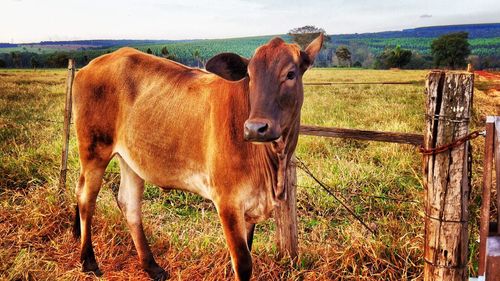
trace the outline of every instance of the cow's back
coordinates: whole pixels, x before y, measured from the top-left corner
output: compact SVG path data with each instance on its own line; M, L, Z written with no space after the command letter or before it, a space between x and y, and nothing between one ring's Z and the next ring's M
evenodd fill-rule
M177 99L182 99L182 93L185 86L179 88L179 84L187 83L190 77L198 75L201 71L188 68L177 63L147 55L131 48L122 48L122 49L95 59L77 73L73 88L74 98L73 109L80 150L80 158L89 160L109 157L113 151L113 147L118 143L123 136L122 129L130 119L129 117L137 103L147 104L146 100L151 100L154 95L161 95L167 92L174 92L173 87L178 94L165 98L175 105ZM145 110L154 110L152 107Z

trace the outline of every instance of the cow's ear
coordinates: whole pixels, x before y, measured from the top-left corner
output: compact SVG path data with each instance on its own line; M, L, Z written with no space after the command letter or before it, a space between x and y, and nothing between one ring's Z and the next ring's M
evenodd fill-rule
M320 35L309 44L304 51L301 51L301 68L304 73L308 68L312 66L316 57L320 51L322 47L324 39L324 36L321 32Z
M238 55L233 53L221 53L211 58L206 64L206 70L213 73L218 75L227 80L236 81L241 79L245 77L247 73L247 67L249 60Z

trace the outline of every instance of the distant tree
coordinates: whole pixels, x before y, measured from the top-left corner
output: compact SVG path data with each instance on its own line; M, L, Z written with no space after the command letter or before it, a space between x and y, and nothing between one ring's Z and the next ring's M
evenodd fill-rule
M319 28L315 26L309 25L300 27L294 28L289 31L288 34L292 39L292 41L296 43L303 49L307 47L309 43L313 41L319 34L323 34L324 36L323 46L322 49L315 59L315 65L324 67L331 66L334 59L334 52L335 50L331 41L331 37L327 36L325 31L323 28Z
M468 32L458 32L456 33L451 33L441 36L433 41L431 45L431 51L434 58L434 62L436 67L449 67L453 69L466 67L466 59L469 55L471 53L470 49L470 45L468 41Z
M167 58L165 59L174 60L175 62L176 58L175 54L169 52L166 46L164 46L160 51L162 57Z
M347 41L348 45L347 46L351 52L351 60L352 62L356 62L356 61L360 62L363 67L367 67L367 68L371 67L373 63L374 57L373 53L370 51L366 42L351 41Z
M478 69L487 69L496 70L500 69L500 56L496 55L498 56L489 56L481 57L479 67L476 68Z
M495 59L494 57L488 56L489 57L485 57L481 58L480 66L476 69L489 69L495 67L495 62L494 64ZM500 68L500 59L499 60L497 56L496 58L497 62L499 62L497 65L498 68Z
M410 61L405 67L405 68L412 69L429 69L433 67L433 57L430 55L424 55L417 53L413 53Z
M167 58L169 56L169 52L166 46L165 46L161 49L161 53L163 57Z
M152 51L149 47L146 51L147 52L145 53L152 54Z
M408 64L412 57L412 53L410 50L402 49L399 45L393 49L386 49L377 59L375 64L377 68L381 68L385 69L390 68L401 68Z
M196 49L192 54L197 64L197 67L200 67L201 60L201 56L200 53L198 49Z
M6 62L2 59L0 59L0 68L5 68L6 66Z
M410 62L412 56L412 52L409 50L403 49L398 45L397 47L393 49L390 53L389 60L390 65L398 68L402 68Z
M360 68L362 67L362 65L360 61L356 61L353 65L353 67Z
M38 59L34 56L33 55L30 59L30 61L31 67L35 69L35 70L40 67L40 63Z
M21 67L21 53L16 51L10 53L11 57L14 67Z
M479 56L475 55L469 55L467 59L467 63L470 63L473 67L474 69L478 69L480 68L480 64L481 60Z
M297 43L301 48L304 48L311 42L321 33L326 34L324 29L316 27L311 25L306 25L308 26L304 26L296 28L291 29L288 33L292 38L293 42Z
M351 65L351 53L347 46L341 45L343 46L340 46L336 49L335 54L337 57L339 61L340 66L341 65L350 67Z
M366 68L373 68L376 61L376 57L372 52L368 53L362 62L362 66Z
M65 52L56 52L52 54L47 58L47 63L49 67L62 68L67 66L68 64L69 54Z

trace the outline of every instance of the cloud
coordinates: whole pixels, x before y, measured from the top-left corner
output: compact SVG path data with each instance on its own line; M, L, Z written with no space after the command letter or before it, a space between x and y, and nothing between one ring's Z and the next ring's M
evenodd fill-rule
M151 39L221 38L286 33L290 28L307 25L314 25L325 29L329 34L373 32L391 30L397 30L422 26L488 22L500 22L500 9L499 0L478 0L476 5L469 5L469 0L408 0L404 1L384 0L316 0L312 1L298 0L203 0L196 1L182 0L94 0L78 1L56 0L45 1L27 0L0 0L2 9L8 12L0 15L0 26L10 26L0 30L0 42L29 42L47 40L57 35L61 38L100 39L116 38ZM23 24L11 24L22 17Z

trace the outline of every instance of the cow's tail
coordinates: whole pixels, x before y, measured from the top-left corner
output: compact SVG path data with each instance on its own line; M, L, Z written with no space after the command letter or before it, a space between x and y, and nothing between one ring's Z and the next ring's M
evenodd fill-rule
M74 221L73 228L73 234L75 238L79 238L81 235L80 217L79 212L79 208L78 204L76 204L75 211Z
M79 81L78 77L82 74L80 69L80 71L76 72L75 75L72 85L71 84L72 89L71 93L72 95L71 99L73 100L71 109L73 122L76 124L76 119L77 121L78 116L76 108L77 103L75 101L75 97L79 94L78 87L79 83L77 82ZM81 234L80 215L78 203L78 197L77 197L73 221L73 228L72 230L74 238L76 239L80 238ZM80 184L80 182L77 183ZM77 135L78 137L78 132Z

